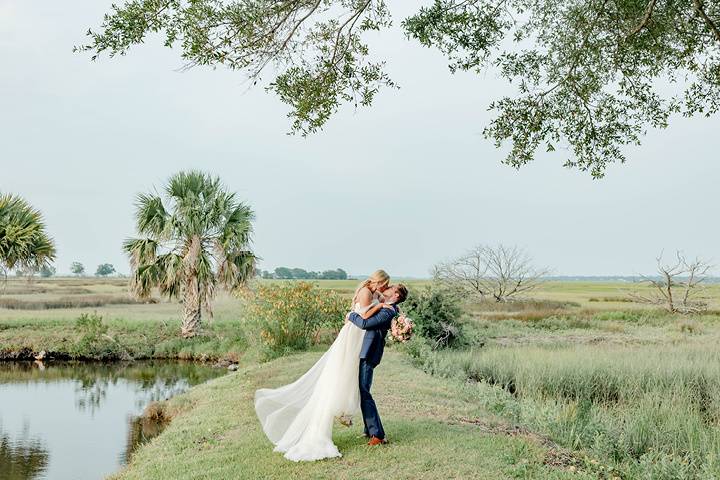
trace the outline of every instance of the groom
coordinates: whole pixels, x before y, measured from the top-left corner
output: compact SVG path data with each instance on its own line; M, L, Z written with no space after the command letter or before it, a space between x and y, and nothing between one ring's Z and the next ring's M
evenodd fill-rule
M386 443L384 430L374 401L370 392L374 369L380 363L384 350L386 334L391 325L391 321L400 313L397 305L401 303L407 298L408 290L404 285L398 284L389 287L382 293L385 297L385 303L389 304L392 308L383 308L376 314L366 319L355 313L350 314L349 320L361 329L366 330L360 354L359 379L361 406L365 428L365 435L371 439L367 444L373 446Z

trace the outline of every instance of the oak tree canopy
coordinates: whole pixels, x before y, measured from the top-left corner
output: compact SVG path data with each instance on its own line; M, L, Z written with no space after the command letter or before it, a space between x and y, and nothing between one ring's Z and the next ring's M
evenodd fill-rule
M439 0L418 3L417 13L400 21L407 37L446 54L451 70L485 71L490 67L516 88L516 94L493 99L490 105L493 117L483 134L497 145L509 147L504 162L518 168L532 160L538 151L553 151L563 145L566 164L601 178L610 162L624 162L623 146L639 143L647 128L665 128L673 115L712 116L720 107L720 2L705 0ZM343 103L369 107L380 89L396 86L386 71L381 52L370 51L364 38L367 32L389 28L392 21L390 0L129 0L107 12L98 30L88 30L88 42L75 49L90 52L94 60L101 54L121 55L153 33L163 36L165 45L179 50L187 66L223 66L244 72L254 82L267 70L274 78L265 85L290 107L291 131L305 135L320 129Z

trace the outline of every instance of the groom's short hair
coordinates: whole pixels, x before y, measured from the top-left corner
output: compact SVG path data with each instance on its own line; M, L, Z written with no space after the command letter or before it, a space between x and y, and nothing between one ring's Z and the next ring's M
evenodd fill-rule
M406 286L401 283L396 286L398 297L397 303L401 303L405 301L408 295L408 290Z

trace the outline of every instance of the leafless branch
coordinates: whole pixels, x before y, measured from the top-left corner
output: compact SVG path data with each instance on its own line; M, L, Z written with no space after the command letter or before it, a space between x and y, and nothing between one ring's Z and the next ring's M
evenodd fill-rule
M482 300L490 298L498 302L504 302L521 296L537 287L540 283L543 276L547 274L547 270L534 268L530 258L523 250L516 247L509 247L503 246L491 247L480 245L469 251L465 255L444 263L439 264L434 268L433 276L436 281L462 294Z
M656 258L658 276L654 278L643 276L643 283L651 287L650 293L643 293L636 291L630 292L630 297L637 302L661 306L671 313L680 313L687 314L700 313L707 310L707 303L703 297L703 291L702 284L706 279L712 267L708 262L697 258L691 262L680 252L676 252L676 261L672 264L663 263L662 254Z

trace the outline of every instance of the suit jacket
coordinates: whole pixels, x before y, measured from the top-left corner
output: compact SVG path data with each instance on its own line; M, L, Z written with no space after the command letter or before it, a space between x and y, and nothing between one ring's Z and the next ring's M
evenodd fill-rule
M384 351L386 335L391 326L391 322L398 314L398 310L395 305L392 309L383 308L378 312L367 319L363 319L360 315L355 312L351 313L349 320L361 329L366 330L360 354L360 359L365 359L367 363L374 367L380 363Z

